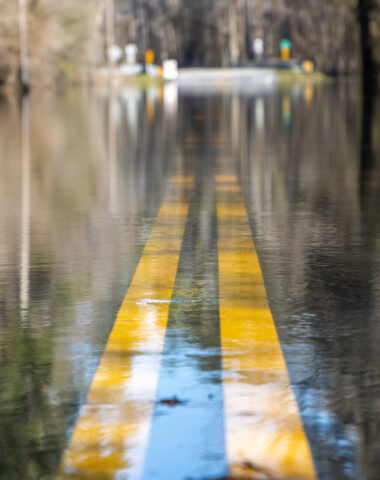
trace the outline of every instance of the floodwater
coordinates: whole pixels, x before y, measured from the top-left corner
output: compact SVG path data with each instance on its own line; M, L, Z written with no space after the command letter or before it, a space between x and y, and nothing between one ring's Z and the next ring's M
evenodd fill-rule
M27 99L1 98L0 107L0 479L93 479L192 480L223 478L230 472L236 478L301 478L378 480L380 471L380 109L377 100L362 107L358 85L296 85L291 87L179 88L172 84L150 90L35 92ZM285 425L290 420L298 439L290 442ZM251 333L262 341L248 343ZM119 330L128 319L128 332Z

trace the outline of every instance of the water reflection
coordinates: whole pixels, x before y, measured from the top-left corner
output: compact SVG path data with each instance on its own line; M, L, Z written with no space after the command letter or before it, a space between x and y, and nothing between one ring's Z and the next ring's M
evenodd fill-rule
M178 90L172 83L159 90L140 91L129 87L121 92L68 93L60 96L36 93L20 105L12 98L0 102L0 212L0 478L52 479L92 379L117 312L130 283L167 188L172 173L194 175L197 180L180 263L182 276L174 292L178 302L173 304L158 396L174 396L173 379L186 391L188 378L213 380L214 413L222 410L217 312L214 162L231 167L239 174L274 317L296 396L320 478L376 479L379 467L379 314L380 308L379 265L380 224L379 105L374 102L361 119L362 108L356 85L301 86L289 89L214 91ZM223 421L221 416L207 432L215 438L211 448L217 472L224 470ZM175 428L179 417L193 428L185 409L177 411L169 418L160 417L161 405L156 406L158 423ZM146 469L156 469L159 431L152 427ZM197 419L200 430L209 424L201 414ZM192 374L184 379L181 368ZM196 441L188 435L186 446Z
M22 161L21 172L22 177L21 184L21 247L21 260L20 283L20 312L25 324L29 303L29 272L30 250L30 127L29 104L29 99L27 96L22 99L21 116L21 126L22 130L21 143L22 150L21 155L21 163Z
M182 170L182 161L175 144L168 139L168 134L176 135L176 109L164 114L162 108L157 103L154 120L145 117L145 94L132 91L121 99L103 94L89 95L73 92L60 96L36 94L24 100L20 110L14 99L4 99L0 104L1 192L0 302L1 306L0 340L1 346L0 393L0 478L40 478L44 475L53 476L80 405L83 401L117 310L128 286L162 199L170 171ZM125 110L137 100L137 117L127 122Z
M245 191L271 303L288 366L321 478L376 478L379 465L376 455L379 445L376 399L379 394L376 380L379 362L376 346L379 340L378 311L375 306L378 290L373 272L378 272L379 208L379 138L372 138L371 150L374 160L366 189L367 203L364 208L361 192L363 139L368 144L368 136L361 135L360 102L353 87L332 87L316 90L306 103L291 91L290 97L293 113L292 123L284 122L284 104L282 99L282 117L271 121L271 132L277 132L275 140L267 131L265 141L253 130L251 142L244 142L242 132L239 151L235 153ZM377 113L366 127L378 132L379 113L377 104ZM242 125L249 117L249 107L241 105ZM266 111L269 116L274 100L267 98Z

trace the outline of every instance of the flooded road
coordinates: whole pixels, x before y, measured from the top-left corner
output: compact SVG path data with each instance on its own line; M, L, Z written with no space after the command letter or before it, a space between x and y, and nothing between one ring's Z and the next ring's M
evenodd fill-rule
M33 93L29 99L3 98L0 106L0 479L118 479L169 480L234 478L239 479L378 479L380 470L380 154L380 110L378 101L363 117L358 85L297 85L285 89L272 86L200 89L167 84L163 89L55 93Z

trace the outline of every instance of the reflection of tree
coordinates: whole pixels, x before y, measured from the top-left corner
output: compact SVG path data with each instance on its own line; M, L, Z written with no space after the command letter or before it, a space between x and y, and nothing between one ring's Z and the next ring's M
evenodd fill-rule
M67 441L68 432L86 395L87 389L117 310L132 276L160 203L171 167L180 167L181 159L176 156L172 141L176 128L176 111L164 116L162 102L157 95L155 106L155 118L149 122L144 112L144 94L134 91L122 99L114 99L115 141L118 145L115 154L119 190L117 215L111 216L109 212L109 173L106 144L108 98L70 92L60 96L32 94L30 101L30 149L21 134L9 134L21 131L21 120L15 104L0 103L0 159L2 174L0 181L1 214L0 219L0 313L0 479L11 480L21 478L52 478L61 453ZM29 268L24 275L18 264L25 263L19 251L24 236L19 228L21 211L27 214L30 223L25 232L30 242ZM127 111L137 97L137 114L135 124L126 120ZM24 150L24 163L19 159L22 146ZM25 212L28 197L30 201L30 210ZM26 202L20 202L22 190ZM20 310L20 296L24 306Z
M20 290L20 305L21 315L25 317L29 304L29 274L30 252L30 122L29 99L27 96L22 99L21 126L22 130L21 137L21 174L22 178L21 183L21 246Z
M363 317L360 323L360 346L363 353L358 385L361 397L362 411L374 413L362 415L362 431L366 444L372 444L377 447L363 450L363 456L367 466L366 471L368 478L377 478L378 466L380 448L378 431L380 427L379 420L380 415L377 407L378 391L378 381L380 370L380 360L378 346L380 335L378 327L379 321L379 300L377 292L373 286L376 282L378 277L379 264L378 260L380 231L379 222L375 220L378 216L380 196L378 185L380 180L379 139L375 134L379 127L379 103L369 85L367 91L363 91L361 157L360 194L361 220L361 227L368 252L365 268L366 287L368 291L366 298L367 303L366 308L369 313ZM367 368L372 365L378 368Z
M312 95L296 88L290 94L293 113L290 127L281 124L282 95L264 98L266 130L258 129L252 114L257 107L258 99L240 100L240 123L242 132L236 145L241 145L236 154L251 216L272 308L292 378L320 473L338 478L376 478L376 461L379 446L376 434L378 423L374 419L380 415L374 401L377 394L379 325L378 318L378 293L374 271L377 267L376 253L380 235L377 219L379 199L378 187L377 148L372 144L373 161L363 191L363 186L360 108L360 96L355 87L330 87L313 89ZM372 119L372 132L376 131L378 116L374 109ZM247 126L252 133L250 142L245 134Z

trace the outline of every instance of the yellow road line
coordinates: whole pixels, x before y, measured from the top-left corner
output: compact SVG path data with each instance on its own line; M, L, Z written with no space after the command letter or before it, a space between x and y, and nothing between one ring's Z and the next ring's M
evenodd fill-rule
M174 177L166 199L159 212L157 220L117 317L100 364L92 382L86 403L83 408L60 468L58 479L82 479L101 480L114 479L117 474L132 480L141 476L145 451L147 445L159 373L160 363L172 291L175 279L188 210L188 191L191 185L188 177Z
M290 385L286 365L268 304L260 266L254 245L242 196L236 176L232 175L220 175L216 177L218 197L217 211L218 219L218 240L221 340L223 359L227 458L232 474L249 474L256 470L282 478L303 479L315 479L316 475L308 442L300 418L294 394Z

